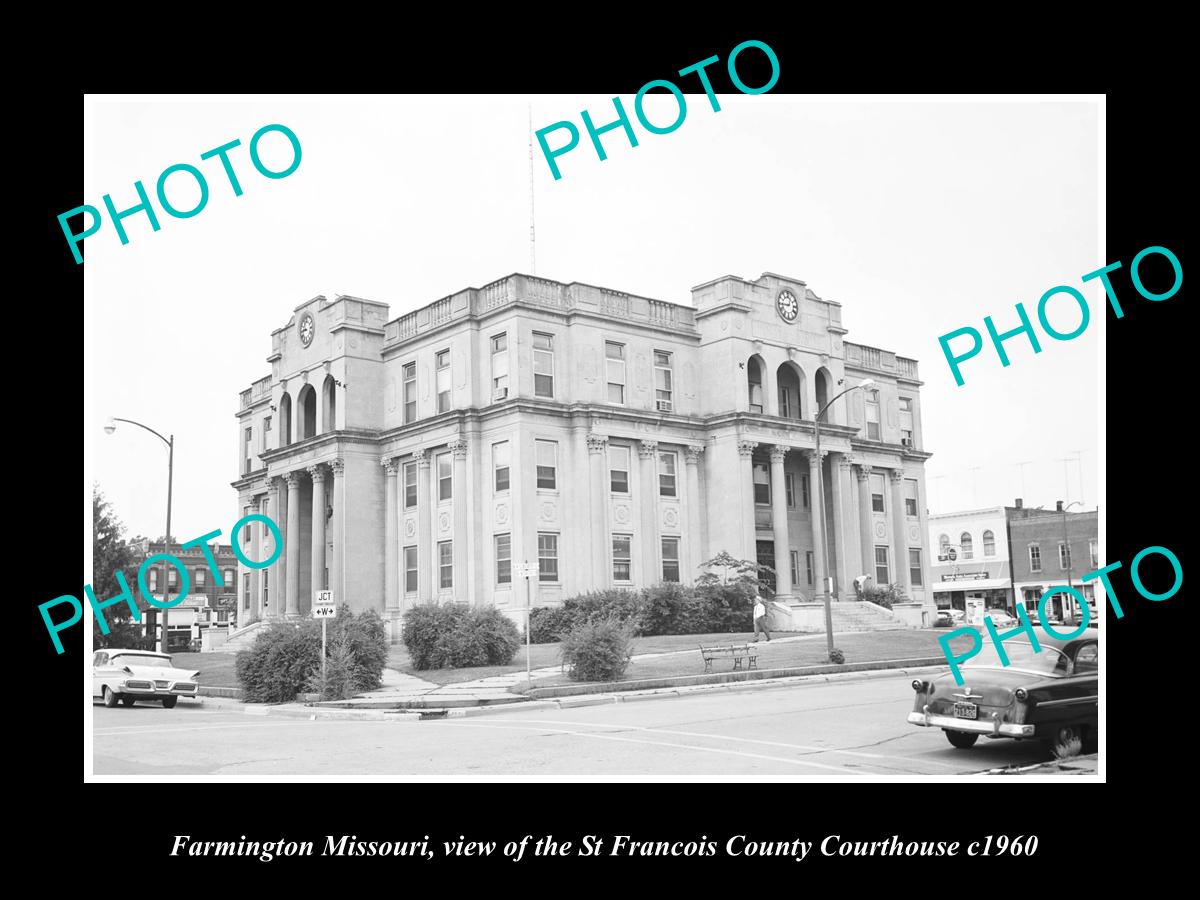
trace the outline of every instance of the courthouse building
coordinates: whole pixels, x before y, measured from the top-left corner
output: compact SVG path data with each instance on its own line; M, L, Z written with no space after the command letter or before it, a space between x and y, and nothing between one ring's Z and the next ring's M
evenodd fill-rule
M238 421L238 513L263 512L281 525L283 556L261 572L242 567L237 581L246 620L307 615L315 590L331 588L336 602L380 610L396 638L402 612L418 603L451 601L495 606L523 622L526 585L513 564L537 566L530 584L534 605L548 605L589 590L695 579L701 562L723 551L773 566L783 626L821 623L820 593L827 564L835 598L852 601L856 576L900 584L921 609L932 612L918 370L915 360L845 340L841 304L821 299L798 279L767 273L752 282L729 275L693 288L691 307L593 286L517 274L443 298L394 319L383 303L347 296L306 300L271 337L270 372L241 393ZM821 456L816 458L813 416L830 398L870 377L876 384L836 400L821 422ZM273 550L267 529L254 525L247 545L264 559ZM824 492L824 548L816 494Z

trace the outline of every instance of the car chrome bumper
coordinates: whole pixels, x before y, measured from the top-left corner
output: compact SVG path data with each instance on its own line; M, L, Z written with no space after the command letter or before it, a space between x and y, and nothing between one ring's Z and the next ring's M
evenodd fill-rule
M198 687L180 688L130 687L123 685L117 691L120 695L137 699L158 699L171 696L194 697L198 696Z
M1001 722L997 714L992 714L992 718L981 720L972 720L942 715L930 714L927 706L922 712L910 712L907 720L911 724L928 727L939 727L944 729L988 735L1011 737L1031 737L1035 732L1035 726L1031 724L1018 724Z

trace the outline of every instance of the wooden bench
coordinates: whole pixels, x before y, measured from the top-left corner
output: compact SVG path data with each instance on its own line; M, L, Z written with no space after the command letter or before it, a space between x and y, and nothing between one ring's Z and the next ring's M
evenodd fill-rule
M751 644L706 647L700 644L700 648L705 664L705 673L710 673L712 669L712 663L715 659L724 658L732 658L734 670L742 669L742 662L747 661L747 669L757 669L756 659L757 651Z

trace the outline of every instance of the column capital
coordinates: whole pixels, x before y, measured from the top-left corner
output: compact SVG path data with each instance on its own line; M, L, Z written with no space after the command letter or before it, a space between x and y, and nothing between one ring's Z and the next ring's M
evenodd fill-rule
M843 453L838 455L837 464L840 471L845 473L849 473L855 463L852 457Z
M590 453L594 454L603 453L606 448L608 440L607 436L594 433L589 433L586 438L587 446Z
M750 457L758 446L757 442L741 440L743 441L738 441L737 447L739 455L743 457Z
M301 476L299 471L292 471L284 474L282 477L289 490L299 487Z
M864 482L868 480L873 472L873 466L859 463L858 466L858 472L857 474L858 480Z
M780 445L776 444L771 446L770 451L770 457L773 462L783 462L787 453L791 448L785 445Z
M658 442L655 440L639 440L639 456L643 459L650 459L654 457L658 449Z
M261 501L260 495L252 495L249 499L249 503L252 513L257 513L260 507Z
M829 451L821 450L819 460L815 450L809 450L807 454L810 467L814 468L818 467L825 460L828 455Z
M339 478L344 475L345 461L343 458L336 458L329 463L330 467L335 478Z
M320 483L324 481L325 477L325 468L323 464L317 464L307 467L307 469L314 483Z
M889 470L890 477L893 484L900 484L904 479L905 473L902 468L893 468Z
M412 451L413 460L417 463L419 468L428 469L431 463L431 455L428 450L423 448Z
M452 452L455 459L466 459L469 445L467 439L457 439L448 443L448 447Z
M398 474L399 464L397 458L393 457L383 458L381 462L384 468L387 478L393 478Z
M686 463L690 465L698 465L701 457L705 450L704 445L688 445L685 449L685 455Z

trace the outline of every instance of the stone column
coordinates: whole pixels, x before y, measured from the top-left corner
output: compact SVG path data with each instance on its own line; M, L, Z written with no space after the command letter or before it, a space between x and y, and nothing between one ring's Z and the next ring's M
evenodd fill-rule
M345 570L345 490L344 473L345 461L339 457L329 463L333 474L333 504L334 514L332 522L333 532L333 554L329 586L334 592L334 600L338 605L349 600L346 594L344 574Z
M859 524L863 570L863 574L870 575L873 583L875 578L874 557L873 516L871 501L871 492L870 477L873 471L870 465L860 465L858 471L859 503Z
M904 505L904 472L902 468L890 469L892 503L893 543L893 551L894 555L892 581L903 588L904 592L911 597L911 587L908 569L908 558L906 516Z
M705 552L701 538L701 499L699 481L699 464L705 448L701 445L690 445L685 448L686 472L686 491L687 521L688 525L682 553L683 559L691 578L696 577L702 556ZM681 573L681 580L686 581Z
M385 473L384 550L385 572L385 610L392 611L399 609L398 577L399 567L398 559L397 522L396 502L397 498L397 474L400 466L395 458L385 458L382 462Z
M610 580L606 569L608 532L607 497L608 493L605 485L607 437L589 432L586 439L589 457L589 474L592 542L591 551L592 584L598 589L607 586Z
M641 586L646 587L660 580L661 576L658 560L660 552L656 512L657 506L658 487L656 473L658 442L653 440L640 440L639 444L641 496L639 529L641 538Z
M261 580L260 571L256 569L250 569L250 591L249 608L237 611L237 620L244 623L260 617L261 591ZM261 522L256 521L251 523L251 553L247 555L256 561L263 558L261 554L262 546L262 538L265 528ZM256 515L260 513L260 497L255 495L250 498L250 515Z
M452 546L453 560L453 591L456 600L465 601L469 596L467 569L467 563L469 556L467 544L468 496L467 467L468 440L460 439L448 443L453 456L452 489L453 519L453 542Z
M789 528L786 497L785 458L789 447L782 445L774 445L770 449L772 518L774 536L776 579L776 599L782 602L789 602L792 598L793 585L791 578Z
M418 600L425 603L432 602L435 595L434 579L435 569L432 540L432 503L430 470L431 460L430 454L425 450L421 449L414 452L413 457L418 467L418 496L417 500L418 528Z
M826 586L826 567L821 528L821 520L824 513L824 501L821 463L814 450L807 453L809 465L810 509L813 537L814 569L816 574L815 595L812 599L816 600L823 597ZM822 451L821 457L825 457L827 451Z
M299 560L300 502L299 497L300 475L298 471L285 473L284 479L287 485L287 528L284 542L288 548L286 563L286 601L285 614L289 617L299 616Z
M851 481L852 461L848 454L840 453L837 459L837 467L834 473L833 492L835 510L837 587L839 600L854 599L853 583L855 563L861 556L853 549L859 537L855 529L854 512L851 491Z
M315 598L316 591L325 589L326 535L326 512L325 471L323 465L317 464L308 468L312 481L313 488L312 503L311 552L311 573L310 584L314 597L309 597L311 603Z
M280 531L282 548L281 553L269 569L267 606L263 614L269 618L278 618L285 611L285 556L288 545L285 534L287 521L286 512L286 487L280 477L272 477L269 481L271 515Z
M753 561L757 560L756 511L754 492L753 462L752 455L758 445L756 441L738 441L737 447L739 456L745 469L741 477L742 486L749 485L749 498L741 498L742 516L748 516L748 521L745 525L745 550L742 557ZM731 554L738 555L733 549L729 548Z

